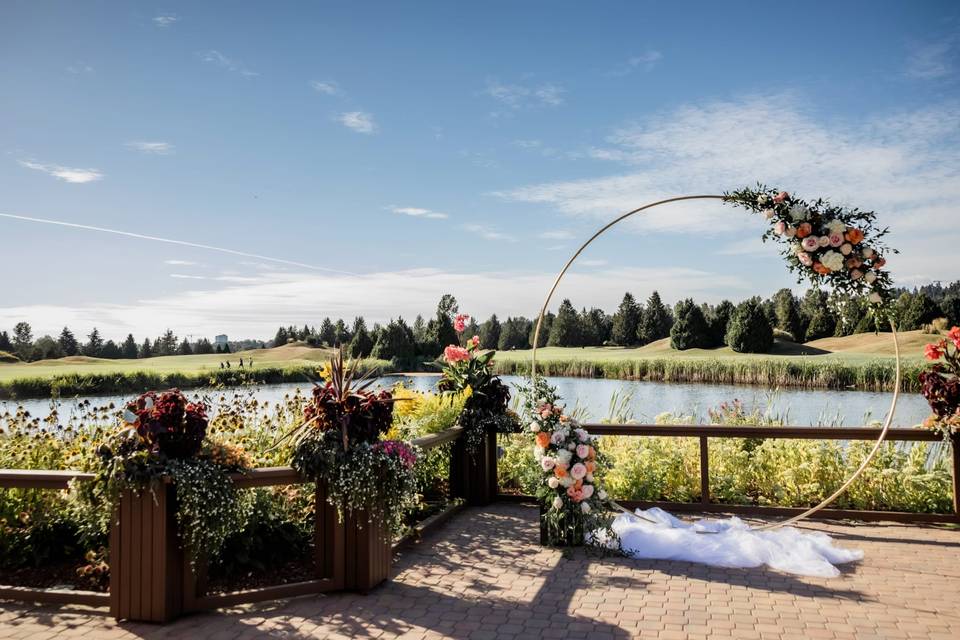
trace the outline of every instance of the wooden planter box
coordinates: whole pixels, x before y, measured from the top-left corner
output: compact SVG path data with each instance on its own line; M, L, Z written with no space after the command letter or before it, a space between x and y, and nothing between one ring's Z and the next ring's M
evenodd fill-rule
M129 490L122 495L111 528L109 544L110 564L110 612L115 619L161 623L169 621L180 615L183 610L185 589L194 587L192 576L185 574L184 556L177 533L174 488L168 483L155 483L153 490L145 489L139 495Z
M461 476L458 488L459 497L463 497L468 506L487 506L496 500L498 493L497 460L497 446L496 433L491 430L486 433L479 451L473 452L466 451L466 446L462 439L457 441L454 451L454 460L458 459L462 461L457 468Z
M345 512L342 525L343 529L344 577L343 589L353 591L367 592L388 579L392 562L392 539L389 531L379 519L370 522L368 510Z

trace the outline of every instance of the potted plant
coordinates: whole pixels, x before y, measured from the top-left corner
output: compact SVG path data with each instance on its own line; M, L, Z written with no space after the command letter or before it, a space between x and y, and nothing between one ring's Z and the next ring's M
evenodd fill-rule
M391 426L394 401L389 391L371 391L374 380L368 376L358 376L356 363L345 364L342 349L330 362L326 381L314 386L312 398L304 410L304 422L287 435L295 438L291 465L306 477L315 479L325 492L328 504L335 509L345 531L345 589L367 591L388 578L393 537L402 531L404 514L417 503L418 493L413 469L417 456L413 447L399 441L381 439Z
M926 358L932 362L928 369L920 373L921 392L934 412L924 423L925 427L940 430L946 439L952 437L957 447L957 436L960 431L960 327L953 327L948 332L946 337L935 343L927 344L925 350Z

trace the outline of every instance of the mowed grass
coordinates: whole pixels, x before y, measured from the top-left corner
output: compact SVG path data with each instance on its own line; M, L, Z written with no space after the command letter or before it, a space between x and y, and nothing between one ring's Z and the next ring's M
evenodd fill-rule
M240 352L232 354L219 354L158 357L132 360L113 360L76 356L53 360L46 360L29 363L0 363L0 383L22 378L43 378L82 374L123 374L143 371L161 374L177 373L191 375L219 372L221 362L230 361L232 371L239 370L238 365L241 357L244 361L244 370L249 370L249 361L253 358L253 368L281 368L317 366L331 357L333 350L293 344L275 348Z

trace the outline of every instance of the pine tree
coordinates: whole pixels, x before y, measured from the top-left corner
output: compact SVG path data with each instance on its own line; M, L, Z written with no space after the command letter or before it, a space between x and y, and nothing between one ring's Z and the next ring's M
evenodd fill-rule
M411 363L415 356L415 343L412 331L402 318L398 318L396 321L392 321L380 331L376 342L372 350L372 357L391 361L401 364Z
M5 330L0 333L0 350L5 352L10 353L14 352L14 348L10 340L9 334Z
M490 349L497 349L499 344L502 328L496 314L493 314L488 320L484 322L479 331L480 343L483 348Z
M99 351L99 357L106 359L117 359L121 358L122 354L120 347L112 340L107 340L102 346Z
M773 303L776 320L776 328L782 331L789 333L793 338L795 342L803 342L802 328L802 324L798 301L789 288L783 288L776 293L773 297Z
M354 321L352 330L353 336L349 345L349 352L351 357L356 358L364 358L369 356L373 348L373 343L367 330L364 318L361 316L357 316Z
M348 345L351 339L350 333L342 319L338 319L334 326L334 346Z
M436 357L447 345L458 344L458 336L453 323L453 316L457 314L459 308L456 300L451 294L444 294L439 301L434 319L428 322L427 330L430 346L435 348L437 352L424 354L430 357Z
M286 345L288 341L288 334L286 329L281 326L278 330L272 342L272 347L278 347Z
M100 357L104 344L103 340L99 333L98 329L95 327L87 337L89 339L83 349L84 355L91 357Z
M501 331L497 347L500 350L526 349L530 347L529 337L531 322L525 318L521 317L509 318L501 325Z
M643 312L638 332L638 337L643 345L669 336L673 320L669 310L662 302L658 292L654 291L649 298Z
M20 322L15 325L14 330L13 342L12 346L15 353L22 360L26 361L31 359L32 354L33 338L31 326L25 322Z
M905 331L921 329L923 325L928 324L938 317L943 317L944 313L940 307L930 296L923 292L920 292L914 295L906 312L901 318L902 326L898 328Z
M735 309L734 304L728 300L724 300L713 309L708 318L708 322L710 333L710 347L714 348L723 346L725 343L725 338L729 322Z
M169 355L176 355L178 348L178 340L175 334L169 328L160 339L160 355L168 356Z
M190 344L185 337L180 344L177 350L178 355L193 355L193 350Z
M949 326L960 326L960 295L954 294L948 294L941 300L940 305L945 316L947 317ZM0 350L4 349L0 346Z
M154 355L150 340L149 338L145 338L144 341L139 350L138 357L141 358L149 358Z
M419 356L435 357L439 352L439 345L433 343L430 333L430 326L424 319L422 315L418 315L415 320L412 329L415 338L416 352ZM371 332L370 338L374 342L376 342L376 326Z
M138 351L137 344L132 334L128 334L121 348L121 352L122 358L129 359L136 359L138 356Z
M80 350L80 347L73 333L70 331L68 327L64 327L58 339L58 343L62 352L66 356L73 356L78 354Z
M726 337L726 344L735 351L745 353L768 353L773 344L773 329L765 312L760 298L751 298L738 305L730 321Z
M552 312L548 312L544 315L537 341L537 348L541 348L546 346L548 342L553 323L556 317ZM531 321L528 342L532 348L534 342L537 325L537 320Z
M638 331L642 315L642 310L630 292L626 292L617 310L612 319L611 340L616 344L622 346L632 346L639 342Z
M692 299L688 298L677 303L675 310L675 321L670 329L671 347L677 350L684 350L694 348L704 348L710 345L710 331L702 310Z
M198 340L195 345L193 350L194 354L203 355L210 354L214 353L214 348L208 339L204 337Z
M581 346L601 346L609 342L612 329L612 319L601 309L595 307L589 310L583 309L580 315L580 325L582 334L581 341Z
M557 315L552 324L548 341L548 346L572 347L582 346L583 334L579 316L569 299L564 299L559 307Z

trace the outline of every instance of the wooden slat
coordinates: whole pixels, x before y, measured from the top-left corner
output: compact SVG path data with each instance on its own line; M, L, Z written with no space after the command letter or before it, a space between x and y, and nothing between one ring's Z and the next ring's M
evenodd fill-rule
M791 426L745 426L699 425L584 424L584 428L593 435L650 436L701 437L772 438L822 440L877 440L881 432L881 428L869 427L813 427ZM943 437L937 432L923 429L905 428L890 428L885 439L892 441L940 441Z
M255 469L242 473L229 474L237 488L247 488L276 485L297 484L307 482L302 476L289 466L284 467L271 467Z
M340 588L333 579L319 579L308 581L270 586L240 591L200 596L196 602L196 609L201 610L228 607L246 603L250 603L322 593L336 590Z
M69 482L74 479L89 480L94 479L94 474L74 471L29 470L10 469L0 469L0 488L26 488L49 489L67 489Z
M456 440L460 438L463 434L463 428L459 426L455 426L440 432L419 438L413 440L411 444L425 450L431 449Z
M709 504L710 500L709 463L709 441L707 437L701 436L699 440L700 448L700 474L701 496L701 504Z
M112 594L81 590L36 589L16 586L0 585L0 600L14 600L24 602L32 602L48 604L73 605L79 605L97 607L105 607L110 605Z

